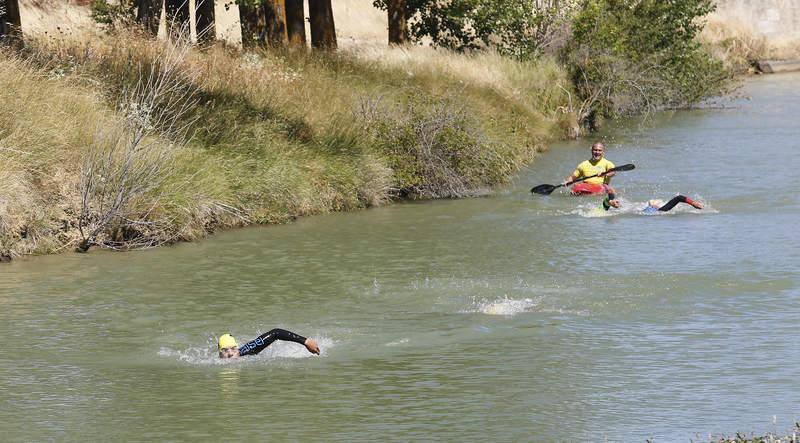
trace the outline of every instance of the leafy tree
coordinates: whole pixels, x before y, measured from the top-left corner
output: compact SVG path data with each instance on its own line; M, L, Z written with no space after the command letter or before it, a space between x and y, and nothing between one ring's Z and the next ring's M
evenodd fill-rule
M247 46L258 44L262 45L267 44L275 46L282 46L288 43L299 46L304 46L306 42L304 8L302 0L238 0L242 30L243 43Z
M152 35L157 35L159 24L162 7L162 0L136 0L137 15L136 19L139 24Z
M696 37L704 25L702 18L715 9L714 0L586 0L573 22L573 39L565 53L565 58L572 71L573 80L584 103L586 114L613 116L624 114L647 112L665 107L685 106L724 91L729 82L730 75L723 66L702 48Z
M110 2L107 0L93 0L91 4L91 15L94 20L99 23L105 25L112 29L116 26L121 25L126 26L132 23L136 16L137 3L133 0L120 0L116 2ZM157 32L158 26L158 17L156 17L155 29ZM160 16L160 6L161 2L158 2Z
M566 38L569 21L578 4L576 0L405 0L405 19L411 22L410 37L417 42L428 37L434 45L460 50L484 48L493 48L503 54L522 59L534 58ZM393 11L390 7L396 0L374 0L373 5L390 13L390 34Z
M266 39L266 21L265 12L261 0L238 0L237 3L239 7L241 28L242 40L243 45L247 46L251 46L259 43L263 43Z
M190 14L188 0L165 0L164 5L165 9L165 13L167 33L173 38L179 38L183 35L188 35L189 31L189 24Z
M311 43L314 48L322 49L335 50L337 45L334 20L331 2L331 0L309 0L310 27L311 35Z
M678 64L701 47L695 38L705 25L700 19L716 9L713 0L588 0L575 18L573 35L576 43L597 49L602 48L636 61L648 57L653 54L658 54L663 61Z
M8 43L13 46L20 46L22 43L22 34L19 5L18 0L6 0L0 4L0 43Z
M196 23L197 37L199 42L210 42L214 40L216 36L215 27L215 17L214 4L215 0L198 0L196 4Z
M406 0L386 0L386 6L388 18L388 40L389 44L400 45L406 44L409 39L406 12Z
M304 7L302 0L286 0L286 19L287 31L289 43L298 46L306 46L305 22Z

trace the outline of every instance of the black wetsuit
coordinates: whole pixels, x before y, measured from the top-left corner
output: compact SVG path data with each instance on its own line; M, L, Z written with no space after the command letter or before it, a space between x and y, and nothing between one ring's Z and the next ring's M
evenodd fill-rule
M253 355L257 355L276 340L290 341L305 345L306 338L286 330L276 328L267 332L239 347L239 356Z
M661 212L665 212L669 211L674 208L677 204L682 203L687 203L692 200L690 200L686 197L682 195L678 195L672 199L664 205L658 208L654 208L650 206L644 210L647 212L655 212L656 210Z

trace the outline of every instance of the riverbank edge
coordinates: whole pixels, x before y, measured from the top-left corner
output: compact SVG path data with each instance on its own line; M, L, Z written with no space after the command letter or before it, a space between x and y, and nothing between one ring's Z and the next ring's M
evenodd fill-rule
M398 49L382 48L379 54L349 51L333 54L264 50L244 53L222 47L188 50L176 76L194 91L192 109L180 119L190 135L183 144L155 131L146 134L153 147L171 149L170 172L146 193L131 197L126 219L141 217L135 230L109 223L90 246L126 250L197 240L220 230L251 225L285 223L302 216L363 209L411 199L454 198L481 195L506 182L568 130L576 131L577 122L570 110L567 74L552 60L520 63L492 54L465 55L425 48ZM137 83L130 70L159 65L163 42L117 39L110 42L30 40L22 57L5 52L0 58L0 124L4 157L0 161L0 256L2 260L74 250L85 236L87 226L103 216L93 209L103 201L86 201L81 188L89 154L124 141L133 119L119 102ZM430 136L432 141L424 147L415 141Z
M769 74L800 71L800 59L792 59L788 60L760 60L757 62L757 66L760 73Z
M47 121L70 113L62 103L39 99L40 106L61 116L44 115L42 129L30 124L26 130L48 134L68 133L51 144L62 156L42 161L18 156L0 167L0 173L12 176L6 192L33 192L24 198L6 199L0 207L0 260L100 246L120 250L159 246L202 238L219 230L252 225L285 223L302 216L362 209L410 199L458 198L485 194L508 181L554 140L579 137L582 132L575 110L574 93L565 68L551 59L522 63L492 54L460 54L428 48L355 47L335 55L266 50L241 52L221 47L189 51L185 65L205 80L189 82L200 89L203 107L216 109L193 112L193 135L175 157L179 174L150 190L156 199L139 203L139 212L158 217L137 219L134 228L110 224L101 229L100 238L87 242L81 225L103 217L81 200L80 177L87 151L96 148L97 120L112 126L125 126L125 115L120 115L119 99L135 80L124 71L134 62L152 65L159 42L148 42L135 36L94 37L90 42L31 38L22 64L33 79L27 86L33 93L65 98L43 79L71 92L67 107L84 109L84 118L73 131ZM447 121L450 126L436 129L435 155L423 156L432 146L420 146L414 138L424 138L433 121ZM230 79L243 73L267 78L260 81ZM230 127L248 133L243 143ZM178 193L171 203L162 201L166 193ZM170 139L155 144L175 144Z

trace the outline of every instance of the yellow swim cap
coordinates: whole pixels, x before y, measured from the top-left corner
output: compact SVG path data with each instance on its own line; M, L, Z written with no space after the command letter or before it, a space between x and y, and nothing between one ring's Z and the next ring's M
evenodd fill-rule
M224 348L229 348L238 346L236 341L234 337L229 334L225 334L220 336L218 340L218 347L220 350Z

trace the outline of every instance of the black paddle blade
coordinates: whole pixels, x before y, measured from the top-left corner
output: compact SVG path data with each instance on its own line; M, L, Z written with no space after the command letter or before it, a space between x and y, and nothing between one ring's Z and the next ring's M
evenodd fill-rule
M614 168L612 168L612 171L627 171L635 169L635 165L633 164L625 164Z
M531 189L531 193L541 194L544 195L548 195L552 193L558 186L556 186L548 184L543 184L535 187Z

